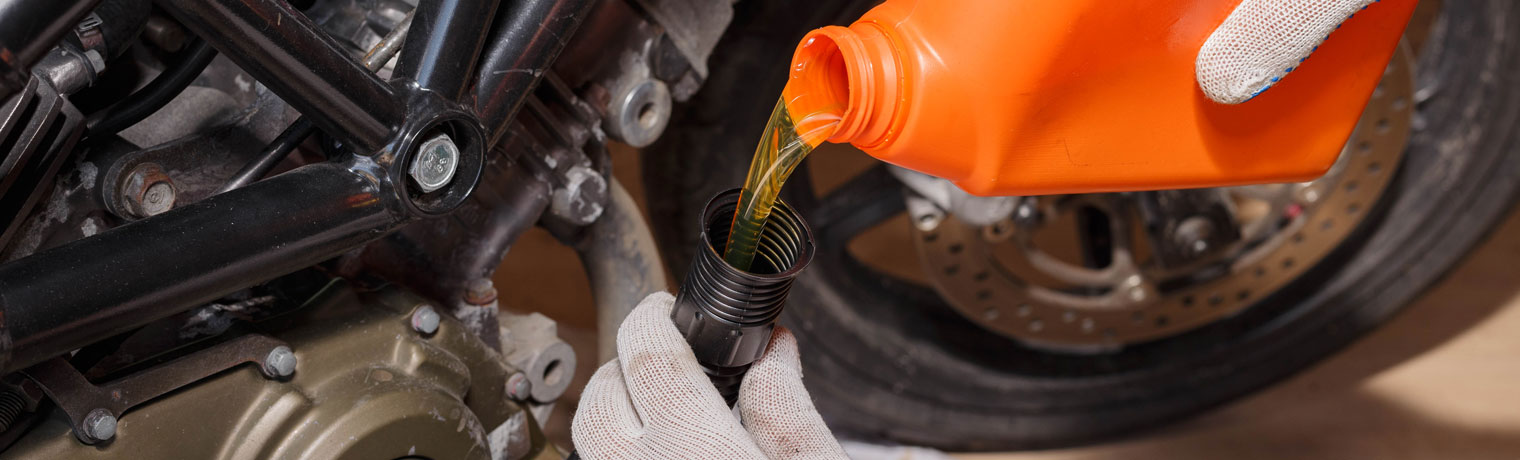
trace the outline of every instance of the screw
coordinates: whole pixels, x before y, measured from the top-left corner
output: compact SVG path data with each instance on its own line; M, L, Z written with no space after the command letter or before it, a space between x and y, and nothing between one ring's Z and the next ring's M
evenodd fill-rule
M530 397L531 389L531 384L523 372L517 372L510 376L506 384L507 391L509 398L516 400L525 400Z
M413 329L421 334L428 335L435 333L438 329L442 319L432 306L424 304L417 307L414 311L411 317L411 324Z
M288 377L293 374L297 363L297 359L290 348L286 346L277 346L269 352L266 357L263 369L266 375L272 378Z
M444 134L439 134L422 144L412 162L409 173L415 183L423 192L428 193L441 189L451 181L456 172L459 160L459 150L450 137Z
M176 191L172 182L159 165L149 162L138 164L129 172L120 190L121 202L128 217L144 218L164 213L172 209L176 199Z
M86 417L82 425L84 437L88 439L91 443L108 440L115 437L118 419L107 410L102 408L98 408L91 411Z

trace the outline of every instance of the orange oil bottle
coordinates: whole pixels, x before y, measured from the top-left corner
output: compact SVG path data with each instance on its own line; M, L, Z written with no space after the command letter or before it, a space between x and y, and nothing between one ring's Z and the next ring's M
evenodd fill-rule
M1310 58L1270 90L1243 105L1223 105L1210 101L1195 84L1194 63L1201 45L1238 4L1239 0L957 0L887 0L848 27L826 27L807 34L797 50L783 100L792 114L830 113L827 141L853 144L878 159L950 180L968 192L981 195L1033 195L1222 186L1256 183L1303 181L1322 175L1336 159L1396 48L1416 0L1382 0L1345 23Z

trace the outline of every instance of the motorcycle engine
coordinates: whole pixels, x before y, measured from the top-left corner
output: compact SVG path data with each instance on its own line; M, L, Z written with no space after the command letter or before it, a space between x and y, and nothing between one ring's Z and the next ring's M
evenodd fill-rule
M562 452L548 443L539 427L570 382L576 356L546 316L500 313L488 275L503 254L484 254L461 263L459 257L502 228L540 223L568 241L601 216L608 199L611 168L604 145L613 140L640 147L654 141L668 124L671 104L692 97L706 75L705 60L733 14L729 2L633 0L595 3L551 71L547 72L488 161L482 183L509 184L503 197L549 195L538 211L507 215L484 199L465 204L455 218L420 221L368 247L113 337L0 379L0 455L9 458L272 458L562 458ZM123 99L196 57L196 37L145 0L106 0L36 67L26 85L0 109L0 217L0 262L8 262L200 201L214 194L299 118L299 113L230 60L202 48L203 69L158 110L110 136L90 135L91 127ZM403 36L416 0L290 1L358 59ZM340 145L318 132L272 169L270 175L328 158ZM533 0L538 2L591 4L584 0ZM375 70L387 79L394 60Z

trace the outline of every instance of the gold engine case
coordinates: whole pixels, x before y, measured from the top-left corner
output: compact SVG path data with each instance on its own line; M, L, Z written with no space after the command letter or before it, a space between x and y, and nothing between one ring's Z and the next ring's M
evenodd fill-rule
M388 459L418 457L440 459L492 459L490 436L502 447L497 459L562 459L562 455L548 443L530 412L506 396L505 382L517 370L455 321L446 317L435 334L426 337L410 328L409 315L423 300L395 289L359 294L343 283L334 283L287 322L297 327L271 335L287 341L299 359L294 375L284 381L265 378L253 365L241 365L125 412L113 440L92 446L77 441L59 412L38 424L0 457L35 459L67 458L126 459L161 458L229 459Z

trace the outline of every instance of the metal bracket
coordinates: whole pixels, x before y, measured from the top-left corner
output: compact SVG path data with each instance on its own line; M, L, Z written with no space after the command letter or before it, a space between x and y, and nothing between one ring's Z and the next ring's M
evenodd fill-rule
M38 385L64 411L77 438L88 445L111 439L114 435L116 421L127 410L163 395L244 363L256 363L264 376L271 376L266 361L278 347L288 349L284 342L267 336L254 334L239 337L101 385L92 384L61 356L19 371Z

